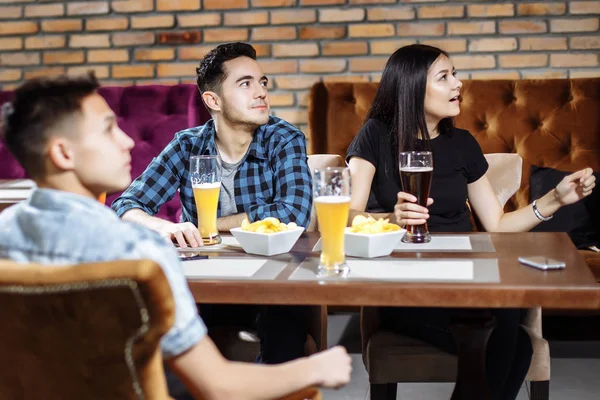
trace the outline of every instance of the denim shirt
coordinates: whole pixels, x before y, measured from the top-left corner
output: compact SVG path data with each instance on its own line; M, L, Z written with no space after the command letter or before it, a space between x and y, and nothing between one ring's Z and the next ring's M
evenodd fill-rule
M36 189L28 200L11 207L0 213L0 259L8 259L24 263L59 264L63 265L129 259L149 259L158 263L163 269L171 288L175 304L175 321L173 326L161 341L161 348L164 358L174 357L184 352L200 341L206 334L206 327L200 318L193 298L188 288L181 263L176 250L155 232L138 225L120 220L109 208L92 199L67 192L48 189Z

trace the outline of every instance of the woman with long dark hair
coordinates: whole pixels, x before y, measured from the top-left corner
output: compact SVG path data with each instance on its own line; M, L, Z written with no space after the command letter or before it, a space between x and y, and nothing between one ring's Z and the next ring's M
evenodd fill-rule
M485 175L488 165L479 145L470 132L453 127L452 118L460 113L459 97L462 84L447 53L435 47L417 44L399 48L387 62L373 103L364 124L347 150L347 159L351 171L353 187L351 202L351 216L368 213L375 217L389 218L402 226L427 224L431 232L468 232L473 230L467 199L486 230L492 232L527 231L557 211L561 206L573 203L590 194L596 182L589 167L566 177L551 191L529 206L505 214ZM529 368L532 354L532 346L528 335L520 325L522 311L511 309L492 309L497 324L488 342L486 374L494 399L511 400L516 398ZM381 310L383 324L389 329L423 340L451 353L456 353L456 348L449 329L450 320L459 311L450 309L419 309L387 308ZM416 197L403 191L399 171L399 152L414 150L430 150L433 154L434 166L430 197L426 207L416 205Z

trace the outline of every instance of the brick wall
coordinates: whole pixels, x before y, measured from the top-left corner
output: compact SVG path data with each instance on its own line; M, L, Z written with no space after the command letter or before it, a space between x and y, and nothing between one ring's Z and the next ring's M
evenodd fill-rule
M271 100L275 113L306 130L308 89L318 80L354 80L377 81L388 55L400 46L418 41L438 46L451 53L461 78L554 78L600 76L600 1L541 1L369 0L120 0L104 1L0 0L0 88L11 89L26 78L61 73L76 73L93 68L106 85L193 82L196 62L216 44L229 41L247 41L256 46L263 69L271 78Z

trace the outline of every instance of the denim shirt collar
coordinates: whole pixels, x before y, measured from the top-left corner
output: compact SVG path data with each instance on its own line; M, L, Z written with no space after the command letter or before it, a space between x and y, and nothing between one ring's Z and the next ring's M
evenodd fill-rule
M35 188L30 197L27 201L29 206L42 210L48 210L68 213L77 210L81 210L93 215L104 218L108 217L117 219L116 214L109 208L94 199L66 191L43 188Z
M266 129L273 121L271 117L269 119L269 123L262 125L255 130L252 141L248 150L247 155L261 160L267 160L267 150L264 145L264 138ZM211 118L205 125L202 135L206 135L207 141L201 153L203 155L218 155L215 142L215 137L216 131L214 126L214 122Z

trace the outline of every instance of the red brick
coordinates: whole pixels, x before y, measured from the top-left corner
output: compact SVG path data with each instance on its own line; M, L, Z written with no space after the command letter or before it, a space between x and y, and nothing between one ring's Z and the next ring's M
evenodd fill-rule
M194 11L200 9L200 0L156 0L156 9L159 11Z
M443 19L452 18L460 18L464 17L465 9L464 11L464 6L444 6L438 5L436 6L422 6L418 8L417 14L420 19L436 19L445 18Z
M128 19L124 17L118 17L116 18L98 18L88 19L86 22L86 31L115 31L127 29L128 25Z
M452 60L456 68L461 70L484 69L490 69L496 67L496 62L493 55L488 55L455 55L457 56L452 56Z
M324 5L336 5L345 4L346 0L300 0L300 5L303 6Z
M467 13L469 17L487 17L514 16L514 4L487 4L485 5L467 5Z
M18 50L23 48L23 39L22 39L18 37L13 37L9 38L0 38L0 50Z
M500 67L505 68L515 68L538 67L546 67L548 64L548 54L515 54L513 55L503 55L499 56L499 63Z
M319 53L318 45L315 43L294 43L290 44L273 44L273 56L278 57L289 57L312 56L317 56Z
M505 79L516 80L520 79L519 71L483 71L479 72L471 72L471 79L484 80ZM466 78L458 78L461 79L468 79Z
M476 39L471 40L469 46L469 52L490 52L511 51L517 49L517 38L504 37L502 38Z
M524 37L520 38L520 50L530 51L531 50L567 50L567 38L553 37L541 37L534 36L530 37Z
M52 64L80 64L84 62L85 56L83 51L57 51L53 52L44 52L43 59L43 63L47 65Z
M349 55L363 55L368 53L368 46L367 42L361 41L357 42L353 41L344 41L340 42L330 42L321 44L322 55L327 56L332 56L336 55L338 56Z
M14 19L21 18L23 13L22 7L18 6L13 6L11 7L0 7L0 14L2 19Z
M599 18L586 18L584 19L554 19L550 21L551 32L593 32L598 31L599 27Z
M67 3L67 15L85 15L108 14L109 12L109 5L108 1L81 1L83 2Z
M570 70L569 73L569 77L572 78L597 78L598 76L598 70L596 69L593 69L589 70L580 70L574 71L576 70Z
M415 43L414 40L379 40L377 41L371 41L370 46L371 54L376 55L391 55L395 51L401 47Z
M124 1L113 1L111 5L113 11L120 13L131 13L152 11L154 8L154 0L126 0Z
M260 62L260 66L265 74L292 74L298 72L298 64L297 60L264 60Z
M267 57L271 55L271 45L269 44L252 44L256 52L258 58L259 57Z
M566 11L566 5L563 3L554 4L536 3L529 4L518 4L517 9L518 15L532 16L549 15L563 15Z
M346 34L346 30L345 26L329 26L325 27L321 26L308 27L299 27L300 34L299 35L300 39L304 40L323 39L339 39L344 38Z
M397 26L397 36L440 36L444 35L445 27L444 23L432 23L430 22L424 23L399 23Z
M64 4L42 4L40 5L29 5L25 6L25 17L31 18L32 17L41 17L56 16L60 16L64 15Z
M151 32L142 32L138 33L130 32L125 32L123 33L114 33L112 37L112 42L114 46L132 46L153 44L155 40L155 35Z
M294 106L294 95L291 93L269 93L268 96L271 107L290 106Z
M283 110L276 110L276 116L292 124L304 124L308 123L308 114L307 110L303 110L294 108L295 109Z
M43 31L50 32L58 32L81 31L83 26L82 19L55 19L53 20L45 20L41 22L41 26Z
M309 10L289 11L271 11L271 25L288 24L311 23L317 21L316 10Z
M570 40L570 49L600 49L600 36L594 35L596 36L582 36L572 37ZM566 46L565 49L566 51Z
M4 22L0 23L0 35L9 35L20 34L37 33L38 31L38 24L35 22L22 22Z
M180 47L178 50L178 58L181 60L199 60L203 58L208 52L214 48L214 46L198 46Z
M248 40L248 29L241 29L208 29L204 30L204 42L210 43L213 42L223 42L244 41Z
M0 69L0 82L6 82L17 81L21 79L22 75L22 71L19 69L7 69L4 68Z
M529 20L507 20L499 22L499 29L500 33L504 34L527 33L542 33L547 32L547 25L545 21Z
M40 57L39 53L35 52L36 53L22 53L0 54L0 65L5 66L19 66L36 65L40 64Z
M440 48L445 51L449 53L461 53L466 52L467 48L467 39L428 39L421 42L421 43L432 46Z
M348 34L349 37L379 37L394 36L395 32L394 26L392 24L372 23L370 24L357 24L349 25L349 29Z
M494 21L487 21L483 22L452 22L448 23L448 35L468 35L487 34L491 34L496 32L495 23Z
M112 78L146 78L154 76L154 65L145 64L145 65L138 64L136 65L118 65L112 66Z
M363 21L365 17L365 10L360 8L348 9L336 8L332 9L330 8L319 10L319 22L340 22L359 21Z
M282 7L295 6L296 4L296 0L251 0L251 4L253 8L262 7Z
M415 12L413 8L403 7L395 6L397 7L385 7L369 8L367 11L367 19L370 21L383 21L406 20L411 20L415 18Z
M310 91L306 90L308 91L304 91L296 92L295 94L297 106L302 107L308 107L310 98ZM303 132L307 132L304 129Z
M109 71L109 67L106 65L100 65L94 66L86 65L84 66L70 67L66 70L68 75L73 75L77 76L86 74L93 71L96 78L101 79L105 79L110 76Z
M184 63L179 62L175 63L158 64L157 69L157 77L190 77L195 75L196 67L199 65L196 63Z
M379 4L392 3L396 3L397 0L350 0L350 4ZM401 1L404 2L404 0Z
M224 24L227 25L237 26L242 25L247 26L260 25L264 25L268 24L269 15L267 11L260 11L258 12L229 12L225 13Z
M24 72L24 78L27 80L39 77L47 77L60 75L65 73L65 68L61 66L55 66L57 67L43 68L39 68L28 70Z
M108 34L83 34L75 35L75 34L70 36L69 47L75 48L80 47L88 48L99 47L110 47L110 42Z
M248 5L248 0L229 0L225 1L221 0L203 0L203 5L204 9L239 9L248 8L249 4ZM164 1L172 1L170 0L161 0Z
M136 86L137 85L157 85L155 84L171 86L174 85L181 83L195 84L196 84L196 81L182 82L178 79L139 79L135 81Z
M338 73L343 72L346 68L347 61L344 59L330 59L318 58L320 59L309 60L305 60L301 61L300 68L300 72L305 73Z
M253 41L263 41L270 40L268 41L287 40L296 39L297 35L295 27L263 27L259 28L253 28L251 33L251 37Z
M112 50L92 50L88 51L87 61L91 63L98 63L129 62L129 51L124 49L114 49Z
M551 67L555 68L566 67L595 67L599 65L598 53L593 54L589 53L584 54L580 53L575 54L571 53L564 53L562 54L552 54L550 57L550 63Z
M217 26L221 24L221 15L218 13L197 13L199 14L178 15L177 18L179 27L196 27L213 26Z
M173 15L162 15L158 16L133 16L131 19L131 25L132 29L138 29L161 28L169 28L173 27L175 23L175 19Z
M569 1L569 10L571 14L600 14L600 1Z
M172 48L153 48L149 49L136 49L135 54L135 59L139 61L147 61L166 60L170 60L174 59L175 55L175 50Z
M25 47L28 49L39 49L58 48L65 47L66 41L65 36L59 35L52 35L50 36L34 36L25 38Z
M364 58L354 58L350 59L349 70L351 72L379 72L383 70L388 59L388 57L366 57Z
M522 70L521 73L523 79L562 79L567 78L567 71L563 71L557 70L551 69L553 70Z
M310 89L315 83L320 81L320 77L316 76L296 75L289 75L287 76L281 76L275 78L276 84L278 89L290 90L303 89Z

